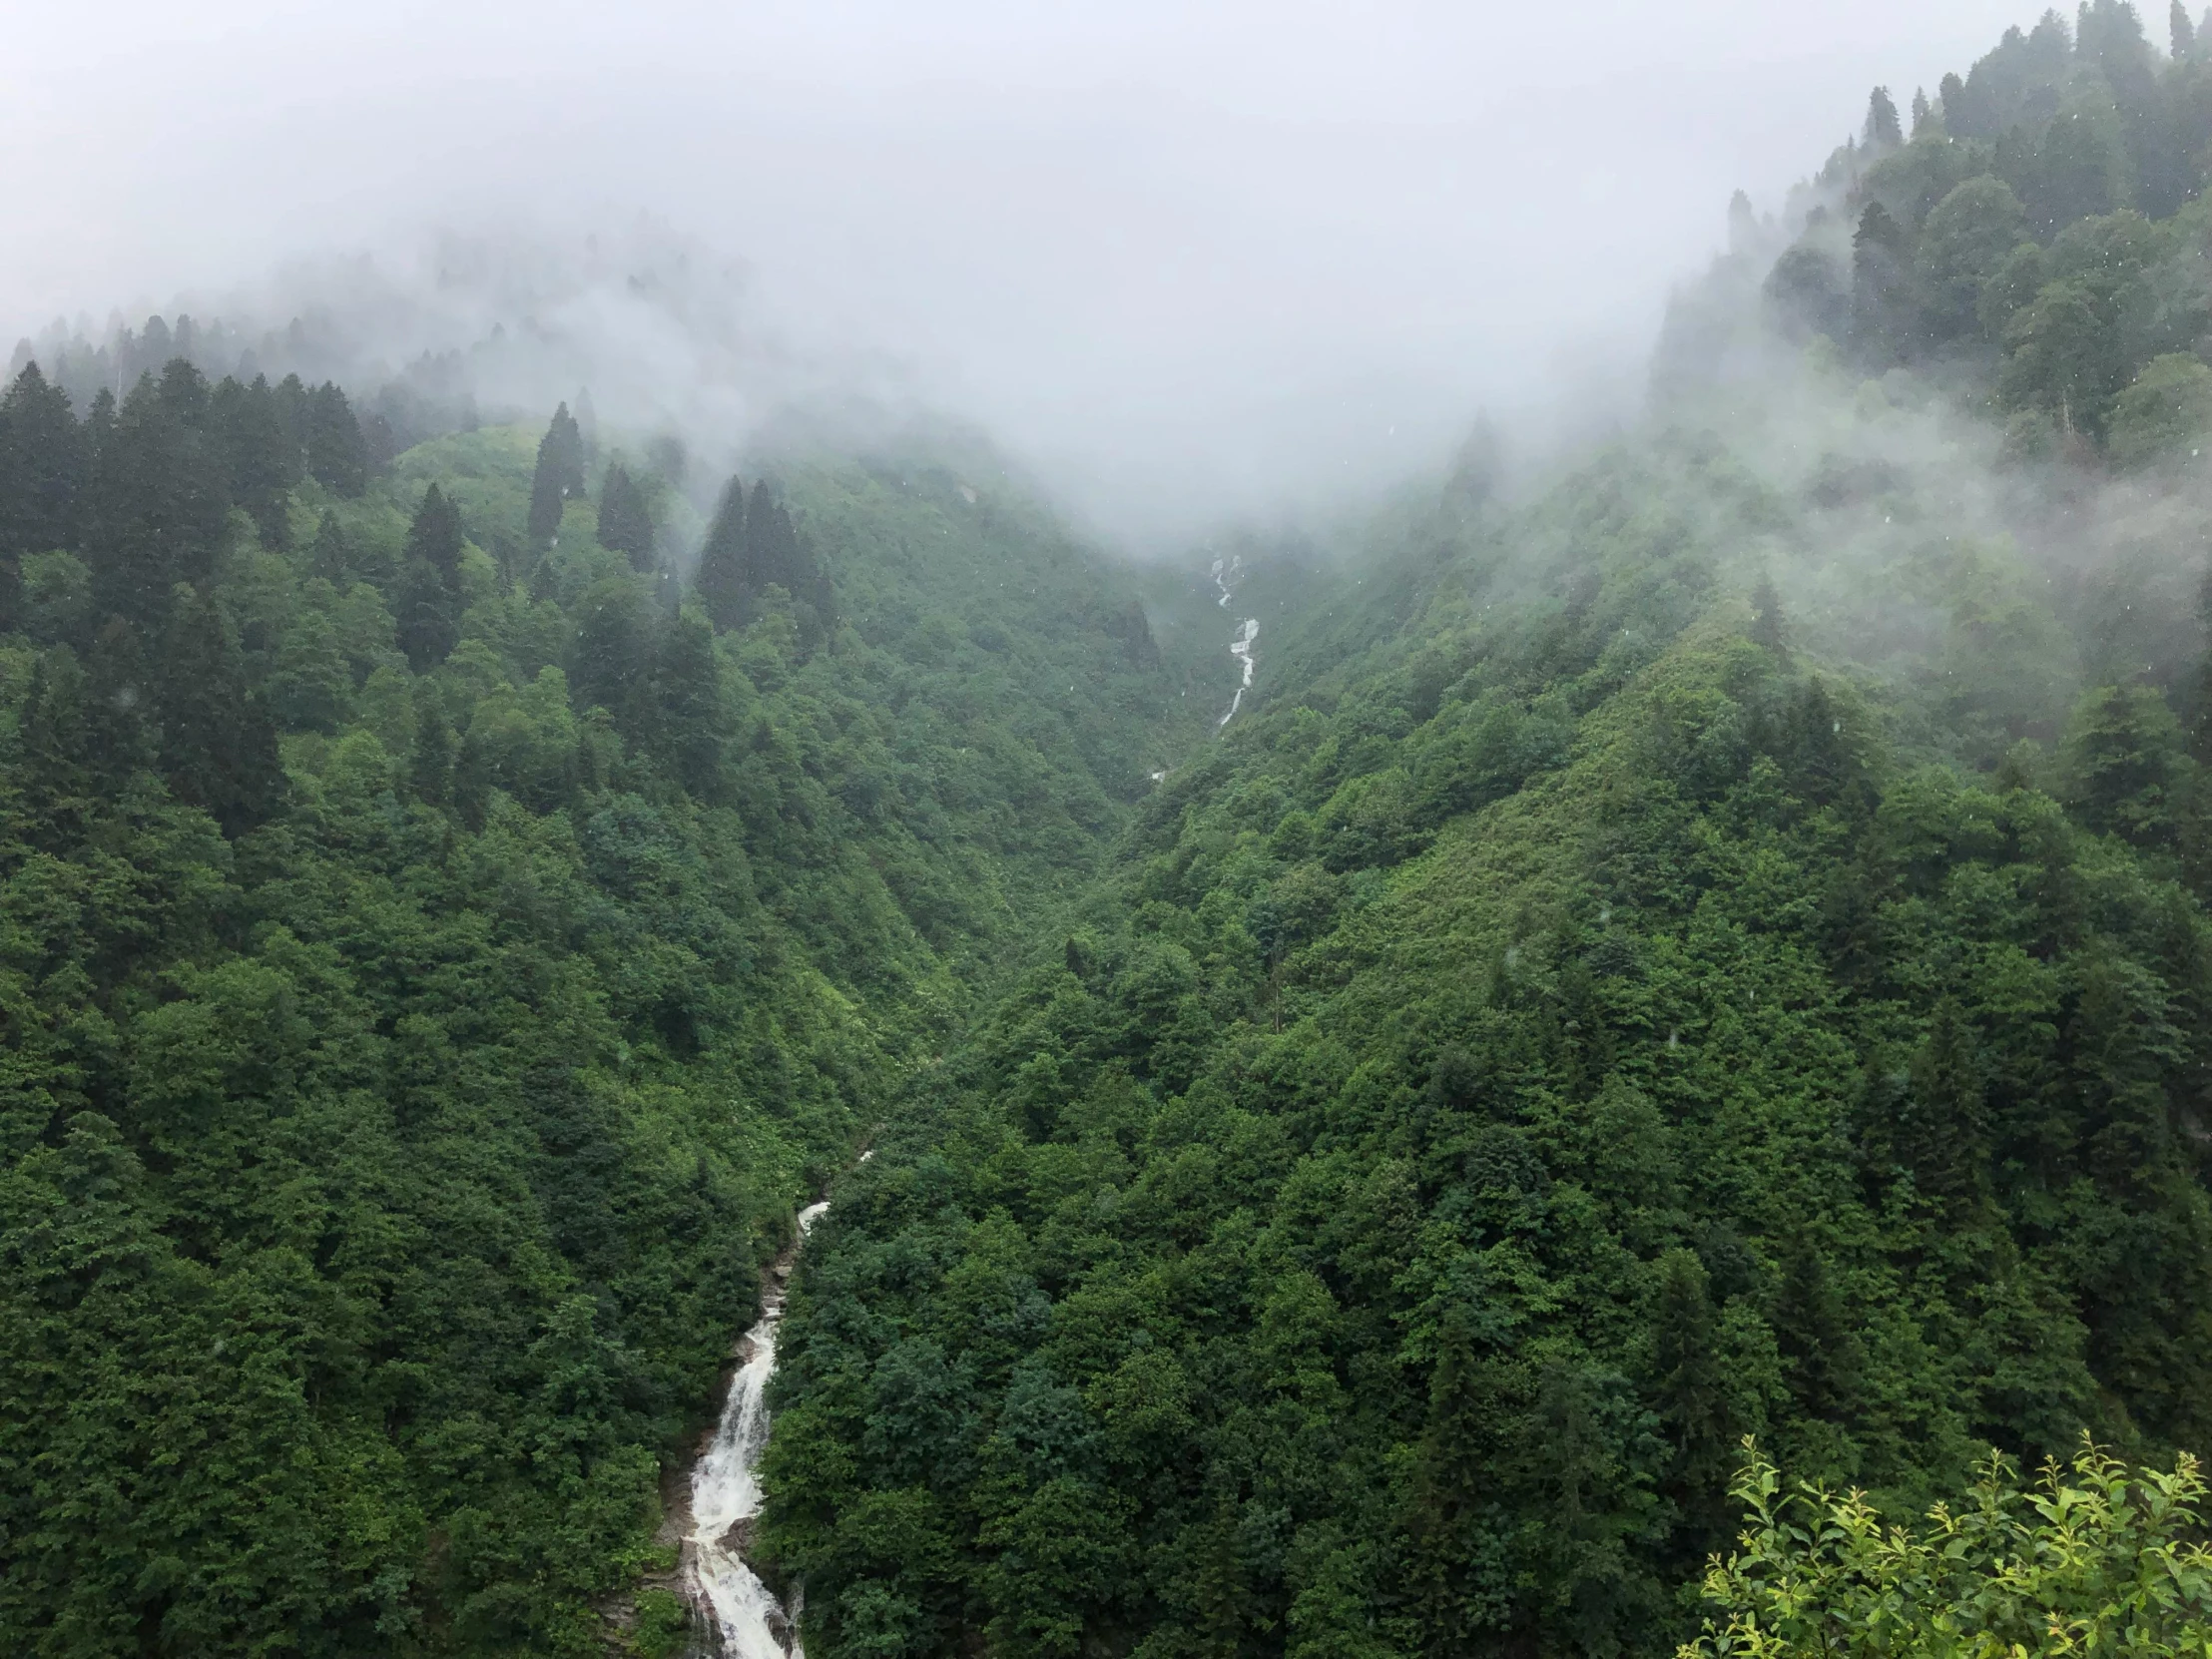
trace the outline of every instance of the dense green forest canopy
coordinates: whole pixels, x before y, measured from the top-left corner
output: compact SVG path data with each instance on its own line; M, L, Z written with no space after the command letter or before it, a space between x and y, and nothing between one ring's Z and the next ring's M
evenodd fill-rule
M740 606L727 612L674 568L698 514L645 454L595 453L565 406L550 425L454 431L380 460L338 386L209 377L177 355L82 407L27 361L0 403L0 1647L19 1654L589 1653L610 1639L599 1610L650 1558L661 1483L712 1412L717 1379L792 1216L945 1042L1026 920L1081 874L1200 716L1146 628L1131 580L985 473L980 491L944 462L795 464L726 491L750 510L713 525Z
M2071 23L2052 14L1903 114L1890 94L1776 223L1738 203L1731 253L1674 306L1649 422L1510 506L1458 475L1375 524L1358 574L1276 636L1258 706L1144 805L1100 883L938 1070L918 1079L811 1242L782 1343L765 1545L806 1587L811 1650L838 1654L1437 1656L1658 1654L1696 1632L1703 1565L1738 1529L1728 1483L1749 1432L1790 1476L1864 1487L1899 1517L1964 1490L1990 1445L2033 1463L2094 1436L2154 1462L2212 1441L2202 1382L2212 1361L2212 700L2199 598L2212 515L2198 462L2212 427L2206 184L2212 75L2186 13L2161 54L2127 6L2095 0Z
M1253 543L1230 610L1198 567L1134 572L1083 546L972 451L790 455L706 478L675 444L600 428L583 395L517 424L487 417L448 360L355 388L311 327L253 335L161 317L96 344L59 330L17 353L0 421L0 1641L31 1654L585 1654L638 1644L609 1613L657 1556L654 1527L798 1202L830 1189L786 1319L758 1559L805 1590L817 1657L1653 1655L1696 1633L1707 1558L1734 1536L1740 1443L1905 1516L1966 1489L1992 1446L2029 1464L2091 1435L2152 1464L2212 1443L2202 1380L2212 1359L2212 677L2204 609L2212 427L2212 34L2176 7L2162 53L2130 7L2099 0L2025 30L1903 109L1891 94L1774 220L1736 204L1729 253L1670 311L1649 419L1507 501L1487 435L1323 559ZM1240 617L1263 617L1261 677L1225 727Z

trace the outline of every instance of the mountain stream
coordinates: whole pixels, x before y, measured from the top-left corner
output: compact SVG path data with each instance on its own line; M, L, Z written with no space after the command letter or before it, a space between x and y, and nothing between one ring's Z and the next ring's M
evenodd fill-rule
M771 1427L763 1395L775 1369L776 1333L783 1311L794 1251L772 1271L760 1318L740 1345L742 1363L732 1381L713 1440L694 1468L691 1487L692 1530L682 1543L682 1574L686 1593L702 1622L711 1622L715 1638L712 1651L732 1659L804 1659L798 1632L799 1604L787 1611L740 1553L764 1501L757 1472ZM798 1215L799 1243L829 1206L818 1202Z
M1243 680L1237 689L1230 707L1217 724L1217 730L1225 727L1240 709L1243 693L1252 686L1256 663L1251 651L1260 629L1257 618L1247 618L1229 648L1231 655L1240 661ZM1233 556L1228 560L1215 559L1210 574L1219 591L1218 606L1227 608L1232 598L1234 585L1244 573L1240 557Z

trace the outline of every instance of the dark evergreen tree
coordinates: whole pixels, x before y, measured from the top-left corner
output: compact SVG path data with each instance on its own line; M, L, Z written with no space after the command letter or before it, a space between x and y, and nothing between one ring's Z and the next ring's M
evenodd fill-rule
M164 642L159 713L162 733L160 764L175 797L208 812L234 836L271 818L280 806L284 784L275 729L258 695L250 692L228 619L212 596L187 588L180 589Z
M1984 1194L1991 1133L1983 1072L1974 1031L1954 997L1938 999L1926 1039L1914 1059L1903 1099L1899 1103L1891 1137L1898 1163L1911 1173L1920 1196L1938 1207L1957 1208Z
M1692 1251L1675 1248L1661 1258L1652 1334L1655 1402L1675 1449L1668 1480L1670 1491L1690 1528L1685 1555L1695 1563L1719 1543L1729 1516L1725 1493L1742 1431L1717 1348L1718 1325L1706 1269Z
M775 498L766 479L756 483L746 514L745 596L748 605L771 585L781 587L794 603L803 639L814 640L827 635L833 626L833 596L829 582L805 544L784 504Z
M1427 1638L1426 1651L1439 1656L1474 1653L1497 1641L1514 1610L1513 1562L1500 1532L1507 1506L1500 1502L1499 1466L1512 1415L1509 1389L1499 1368L1481 1356L1467 1311L1455 1306L1445 1312L1430 1380L1426 1421L1414 1467L1405 1530L1410 1544L1406 1588Z
M633 741L643 741L652 703L647 693L650 668L651 617L641 585L632 577L611 577L598 582L584 597L578 631L569 666L572 693L579 708L604 707Z
M2085 694L2076 708L2064 750L2068 804L2084 825L2100 833L2114 833L2140 847L2172 848L2182 814L2191 796L2191 768L2179 724L2158 690L2145 686L2097 688Z
M397 641L418 674L444 660L458 640L461 609L459 568L464 536L458 510L434 483L427 488L411 524L402 563L397 621Z
M1912 354L1916 315L1906 233L1880 201L1870 201L1862 213L1853 244L1852 328L1854 346L1862 360L1881 366Z
M1913 136L1917 138L1934 129L1935 116L1933 107L1924 90L1917 88L1911 104Z
M308 472L333 493L348 497L361 495L368 473L366 448L357 420L343 391L332 382L324 382L305 395L302 411L301 443Z
M702 551L693 584L715 630L727 631L743 625L749 581L746 529L748 495L740 479L733 477L726 487Z
M35 361L26 364L0 399L0 632L17 626L20 561L26 555L76 546L78 509L87 467L85 438L60 387L47 382Z
M418 683L415 696L415 733L408 769L408 789L414 799L430 807L445 808L451 800L455 761L454 735L430 683Z
M160 382L143 376L104 433L95 421L96 458L88 498L88 554L97 606L157 632L168 624L174 586L205 581L229 527L228 467L195 421L206 410L207 386L197 370L179 360Z
M722 794L723 705L711 626L689 612L670 620L663 628L654 653L653 684L656 736L663 759L686 790L699 800L714 800Z
M302 473L299 449L287 431L274 393L265 377L257 377L249 387L230 377L217 385L211 400L210 426L227 465L229 487L234 501L254 518L265 545L280 550L289 544L287 498Z
M1786 628L1780 599L1769 574L1762 572L1752 595L1753 620L1752 635L1753 640L1776 655L1787 657Z
M2196 44L2196 28L2182 0L2170 0L2169 27L2172 58L2178 63L2193 60Z
M1954 138L1983 136L1981 125L1976 118L1966 84L1956 73L1946 73L1938 83L1938 103L1944 130Z
M1857 1412L1865 1358L1864 1347L1851 1326L1843 1299L1835 1289L1826 1256L1815 1242L1801 1235L1792 1240L1785 1251L1773 1324L1791 1387L1806 1416L1843 1425Z
M1905 137L1898 110L1887 88L1878 86L1872 90L1864 130L1864 143L1869 149L1879 152L1895 149L1902 145Z
M626 554L634 570L645 573L654 563L654 530L644 493L619 461L611 465L603 481L598 513L598 539L603 547Z
M566 501L584 496L584 446L579 428L564 401L559 405L539 445L528 516L528 531L534 547L541 550L552 544L557 535Z
M99 814L98 790L87 757L89 742L87 711L91 699L84 671L73 652L60 648L38 656L32 667L10 759L16 798L10 833L49 851L59 851L80 843Z

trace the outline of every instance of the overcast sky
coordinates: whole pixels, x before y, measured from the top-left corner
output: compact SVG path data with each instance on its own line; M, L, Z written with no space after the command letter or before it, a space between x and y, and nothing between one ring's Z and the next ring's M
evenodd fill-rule
M745 262L750 322L806 349L882 353L934 402L982 420L1108 527L1138 537L1185 533L1219 512L1263 511L1428 462L1481 405L1521 411L1632 384L1668 286L1717 251L1735 187L1769 208L1859 122L1871 84L1890 84L1900 104L2033 14L2003 0L1518 4L1401 0L1362 6L1172 0L806 0L769 4L448 0L312 6L266 0L0 0L1 327L24 333L59 312L141 315L316 253L365 249L395 262L434 226L573 233L649 214Z

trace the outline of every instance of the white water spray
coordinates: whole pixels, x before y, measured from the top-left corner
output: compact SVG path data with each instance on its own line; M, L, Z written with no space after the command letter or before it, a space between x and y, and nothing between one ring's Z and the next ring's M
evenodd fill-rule
M1217 729L1224 728L1239 710L1244 691L1252 686L1255 669L1255 660L1252 654L1252 648L1259 631L1259 620L1247 618L1244 622L1239 634L1229 648L1232 656L1240 660L1242 667L1242 682L1235 694L1230 708L1217 724Z
M1252 647L1259 631L1259 620L1247 618L1229 650L1242 664L1242 680L1229 709L1217 723L1217 730L1224 728L1239 710L1244 692L1252 686L1255 666ZM1224 609L1230 604L1234 588L1244 575L1241 556L1232 555L1226 560L1217 557L1211 564L1210 575L1219 591L1218 605Z
M740 1554L745 1524L758 1514L764 1501L756 1472L770 1432L764 1392L775 1368L775 1342L786 1296L785 1275L773 1278L759 1322L747 1333L740 1351L744 1361L733 1380L712 1443L693 1471L691 1492L693 1528L683 1544L683 1579L694 1608L713 1617L717 1653L739 1659L804 1659L797 1628L798 1605L787 1611ZM829 1206L820 1202L799 1212L800 1241Z

